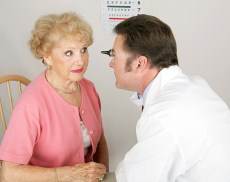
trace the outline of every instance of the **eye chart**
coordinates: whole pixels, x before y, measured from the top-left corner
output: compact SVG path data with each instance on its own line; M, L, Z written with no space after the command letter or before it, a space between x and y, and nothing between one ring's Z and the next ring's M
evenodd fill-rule
M141 14L141 0L101 0L102 10L102 22L104 29L108 31L112 31L113 27L120 22L132 16L137 16L135 15Z

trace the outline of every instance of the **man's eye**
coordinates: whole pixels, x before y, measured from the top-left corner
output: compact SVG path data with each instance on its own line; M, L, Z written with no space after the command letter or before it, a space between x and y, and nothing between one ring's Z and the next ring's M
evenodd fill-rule
M110 49L108 52L108 54L110 57L114 57L115 56L115 52L114 49Z
M72 56L73 55L73 51L69 50L67 50L64 54L67 56Z
M81 49L80 52L82 53L86 53L87 51L87 47L85 47Z
M115 57L115 53L114 50L111 50L110 53L110 57Z

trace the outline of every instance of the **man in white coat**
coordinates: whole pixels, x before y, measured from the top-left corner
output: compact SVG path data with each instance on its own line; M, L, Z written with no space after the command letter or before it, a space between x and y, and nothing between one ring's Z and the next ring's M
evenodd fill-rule
M114 29L116 35L112 50L102 52L112 57L110 64L114 71L117 87L135 92L133 99L143 103L144 108L136 127L137 142L120 163L116 171L116 178L118 182L230 182L230 112L228 107L223 101L209 86L204 80L198 77L189 77L183 73L181 69L178 65L176 42L169 26L157 18L149 15L140 15L129 18L117 25Z

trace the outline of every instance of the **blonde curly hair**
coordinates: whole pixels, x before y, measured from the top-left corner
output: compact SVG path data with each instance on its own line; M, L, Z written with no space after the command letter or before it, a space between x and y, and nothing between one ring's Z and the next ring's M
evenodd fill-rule
M34 29L32 31L32 35L30 40L29 43L31 50L35 57L38 58L43 59L43 56L51 51L54 46L60 39L74 38L78 37L79 41L86 43L89 47L93 42L92 29L89 24L78 15L76 13L70 12L66 12L68 13L58 14L52 14L46 15L41 17L36 21Z

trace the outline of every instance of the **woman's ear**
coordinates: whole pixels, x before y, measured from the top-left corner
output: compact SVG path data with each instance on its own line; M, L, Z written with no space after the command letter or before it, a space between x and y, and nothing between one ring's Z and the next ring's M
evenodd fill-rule
M49 66L52 66L52 60L50 56L44 56L43 59L45 63Z

